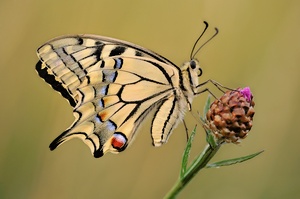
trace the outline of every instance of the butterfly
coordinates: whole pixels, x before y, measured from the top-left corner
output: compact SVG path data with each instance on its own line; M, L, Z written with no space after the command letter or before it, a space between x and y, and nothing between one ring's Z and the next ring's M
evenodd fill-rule
M196 41L191 52L190 60L179 67L161 55L142 47L125 41L107 37L92 35L82 35L64 36L53 39L38 48L37 53L40 60L36 65L37 74L42 78L64 97L68 100L73 109L75 120L72 125L53 141L49 146L51 151L72 138L80 138L90 149L95 158L102 157L106 152L118 153L125 150L132 142L139 128L149 114L154 113L150 130L153 146L160 146L166 142L174 129L183 118L186 111L190 111L193 98L200 93L197 89L203 84L199 84L198 79L202 73L199 63L194 57L200 49L206 42L194 53L196 45L208 27L208 23L204 21L205 27L202 33ZM216 32L208 41L219 32L215 27Z

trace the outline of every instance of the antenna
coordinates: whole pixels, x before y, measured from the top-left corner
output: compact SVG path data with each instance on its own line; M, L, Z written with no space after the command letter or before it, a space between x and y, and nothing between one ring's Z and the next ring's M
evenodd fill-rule
M202 37L208 28L209 24L205 21L203 21L205 25L205 27L203 31L197 39L193 47L191 52L190 57L191 60L194 59L195 56L200 50L204 46L216 36L219 32L218 28L215 28L215 34L212 36L197 49L196 52L195 49L195 48L199 41ZM194 50L195 52L194 54Z

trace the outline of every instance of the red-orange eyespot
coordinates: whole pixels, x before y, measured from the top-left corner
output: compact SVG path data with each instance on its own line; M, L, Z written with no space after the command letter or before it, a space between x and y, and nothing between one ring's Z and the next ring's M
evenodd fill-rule
M127 145L127 140L126 136L122 133L120 133L116 132L116 134L115 132L111 141L111 143L112 147L120 151L124 150Z

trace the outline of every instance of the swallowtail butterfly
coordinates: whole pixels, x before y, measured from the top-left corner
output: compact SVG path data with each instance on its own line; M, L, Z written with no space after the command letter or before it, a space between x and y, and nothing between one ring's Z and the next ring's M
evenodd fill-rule
M191 106L194 96L201 93L198 89L202 84L198 84L198 79L202 72L198 62L194 57L200 49L206 42L195 51L198 41L208 28L208 24L205 22L205 29L195 43L191 53L190 60L179 67L159 54L134 44L112 38L93 35L82 35L64 36L53 39L38 48L37 53L40 60L36 65L36 69L40 77L42 78L64 97L68 100L73 109L75 120L73 124L50 144L50 149L53 150L64 142L77 137L87 144L96 158L103 156L106 152L118 153L126 149L131 143L135 136L138 129L150 112L154 112L151 127L152 142L154 146L160 146L166 142L174 129L183 118L186 110L191 110ZM216 32L208 41L218 33L218 28Z

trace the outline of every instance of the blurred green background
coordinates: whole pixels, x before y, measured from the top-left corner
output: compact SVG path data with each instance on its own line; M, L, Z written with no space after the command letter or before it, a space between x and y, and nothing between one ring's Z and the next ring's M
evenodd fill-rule
M216 161L246 155L264 149L264 153L248 162L233 166L206 170L199 173L178 198L241 198L246 199L263 198L300 198L299 184L300 178L299 124L300 48L300 1L294 0L250 0L218 0L154 1L98 0L73 1L4 0L0 2L0 33L1 105L0 174L0 199L29 199L120 198L162 198L177 179L180 167L181 157L186 143L183 125L179 125L165 146L158 148L152 147L149 131L149 122L143 127L133 145L119 155L108 154L100 159L94 159L89 150L80 140L73 140L63 145L53 152L48 149L49 143L72 123L73 119L72 111L67 101L54 91L38 77L34 68L37 61L36 49L45 42L54 37L66 34L88 33L109 36L129 41L156 51L179 65L188 60L192 45L203 29L203 20L207 20L211 27L217 26L221 33L197 55L204 73L200 80L214 79L231 88L250 86L255 96L256 110L252 131L240 146L232 145L225 145L214 159ZM199 128L199 132L195 138L191 158L199 153L205 144L203 131ZM203 94L195 99L193 106L194 111L202 111L207 94ZM189 130L197 123L189 112L186 117ZM215 32L212 28L207 32L207 37Z

